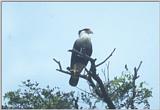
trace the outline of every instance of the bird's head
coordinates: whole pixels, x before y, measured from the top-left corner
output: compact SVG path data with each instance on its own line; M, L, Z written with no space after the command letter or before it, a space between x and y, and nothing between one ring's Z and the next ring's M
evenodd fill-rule
M89 34L93 34L93 32L88 28L84 28L86 29L79 30L78 35L79 33L79 37L82 33Z

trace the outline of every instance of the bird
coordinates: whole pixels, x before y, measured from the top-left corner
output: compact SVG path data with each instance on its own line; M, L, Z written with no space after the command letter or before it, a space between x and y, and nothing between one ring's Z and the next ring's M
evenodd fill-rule
M83 29L78 31L79 38L74 42L73 49L74 49L81 53L89 56L89 58L92 54L92 47L91 38L91 34L93 34L93 33L90 28L85 28ZM88 62L88 59L85 58L73 52L72 51L71 57L70 68L71 76L69 82L70 85L73 86L77 86L79 80L79 76L83 69L87 66Z

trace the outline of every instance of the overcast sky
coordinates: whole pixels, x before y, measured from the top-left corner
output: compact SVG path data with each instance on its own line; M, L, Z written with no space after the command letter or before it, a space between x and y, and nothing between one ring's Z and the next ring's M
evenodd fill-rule
M110 79L112 79L116 76L120 76L126 63L131 72L136 65L137 67L142 59L143 63L138 73L140 76L137 82L146 81L148 85L146 86L152 88L153 98L150 99L151 108L154 109L159 108L159 85L159 33L159 4L155 2L154 3L150 2L127 2L129 3L121 2L100 2L102 3L94 2L76 3L68 2L3 2L2 4L2 95L8 91L17 89L21 82L30 79L39 82L41 87L49 85L53 87L57 86L66 91L77 90L77 88L71 87L68 83L70 76L56 71L58 65L52 61L53 57L61 61L63 67L65 68L70 65L70 59L71 53L67 52L67 50L71 49L75 40L78 38L78 30L88 27L94 32L92 38L93 52L92 57L97 59L97 63L101 61L108 56L113 49L116 48L114 55L109 59L110 63ZM86 81L82 79L80 79L78 87L88 91L88 86ZM104 64L97 70L101 77L103 77L101 70L107 66Z

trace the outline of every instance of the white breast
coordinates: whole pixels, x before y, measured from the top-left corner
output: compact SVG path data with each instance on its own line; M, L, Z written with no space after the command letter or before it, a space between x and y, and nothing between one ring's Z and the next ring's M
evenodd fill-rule
M91 47L91 40L90 36L86 35L88 34L83 34L83 36L82 36L78 39L79 45L81 48L87 48Z
M79 40L80 39L83 41L91 41L91 39L90 35L83 31L81 32L79 38L80 36Z

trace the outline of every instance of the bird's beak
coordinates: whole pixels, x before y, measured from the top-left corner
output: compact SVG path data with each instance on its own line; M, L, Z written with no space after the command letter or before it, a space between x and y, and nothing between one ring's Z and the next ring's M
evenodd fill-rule
M90 29L90 34L94 34L93 33Z

